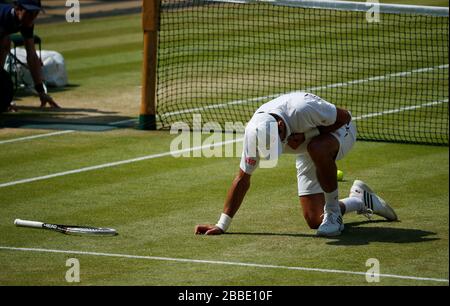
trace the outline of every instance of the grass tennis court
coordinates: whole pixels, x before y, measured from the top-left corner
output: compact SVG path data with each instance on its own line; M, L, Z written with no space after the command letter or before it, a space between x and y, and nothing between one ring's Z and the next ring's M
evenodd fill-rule
M106 131L90 132L75 130L87 124L105 124L136 118L140 96L142 38L139 15L83 20L79 25L61 24L40 25L37 29L44 42L44 48L61 52L66 59L71 86L52 95L65 108L60 111L38 111L36 97L19 97L20 113L1 115L0 122L32 120L41 129L17 128L0 128L0 285L66 285L66 259L75 258L80 260L81 285L448 285L448 255L449 147L359 141L347 158L337 164L345 172L345 180L339 184L341 198L346 196L354 179L365 180L396 209L401 222L387 223L378 218L371 222L355 214L345 215L346 230L342 236L332 239L317 238L304 222L298 201L294 157L285 155L275 170L258 169L253 178L251 188L227 235L216 237L193 236L196 223L216 222L220 214L226 192L239 166L239 158L176 158L156 155L169 152L173 136L166 131L147 132L113 126ZM14 227L14 218L117 228L118 237L75 237L46 231ZM73 124L75 129L60 135L19 140L19 138L55 132L45 129L49 122ZM370 257L380 261L381 283L367 283L364 274L368 269L365 264ZM35 178L80 169L77 173L18 184L20 180ZM126 161L131 163L108 167L108 163ZM91 171L81 170L96 165L105 166ZM447 5L446 1L436 1L428 4ZM134 162L130 160L145 156L149 159ZM434 108L448 108L441 104Z
M399 215L400 223L366 222L364 217L353 215L346 216L347 229L344 235L336 239L315 238L315 231L309 230L301 215L296 192L294 160L286 155L276 170L259 169L254 176L253 185L241 210L235 218L229 235L218 237L193 236L195 223L215 222L220 212L225 194L239 163L237 158L174 158L166 157L1 188L0 246L36 248L221 261L366 272L365 262L369 258L380 259L381 273L408 276L448 279L448 148L440 147L360 142L348 158L338 165L347 178L339 185L342 195L348 192L353 179L363 178L392 203ZM0 282L4 284L65 284L66 260L72 257L79 258L81 267L81 284L216 285L280 285L367 284L364 276L232 266L183 262L15 251L1 249ZM78 132L29 142L3 144L1 152L1 183L133 158L167 151L171 137L165 133L123 130L101 133ZM116 228L121 235L111 238L92 238L68 236L52 232L14 227L13 220L18 218L77 224L91 224ZM381 285L448 285L440 282L382 278Z

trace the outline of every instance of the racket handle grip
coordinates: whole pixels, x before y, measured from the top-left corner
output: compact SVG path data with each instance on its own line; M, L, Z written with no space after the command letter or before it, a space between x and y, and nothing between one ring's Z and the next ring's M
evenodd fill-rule
M32 221L17 219L14 222L15 225L18 226L28 227L37 228L42 228L43 223L42 222Z

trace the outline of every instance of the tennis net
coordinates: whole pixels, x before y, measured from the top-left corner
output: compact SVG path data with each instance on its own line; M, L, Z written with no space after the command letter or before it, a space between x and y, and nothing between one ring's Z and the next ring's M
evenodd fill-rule
M444 8L329 1L274 0L161 0L161 11L158 53L157 113L163 128L179 120L192 125L193 114L202 114L202 122L213 121L225 126L225 122L247 122L258 106L282 94L300 90L314 93L338 106L350 110L357 121L359 139L448 145L448 8Z

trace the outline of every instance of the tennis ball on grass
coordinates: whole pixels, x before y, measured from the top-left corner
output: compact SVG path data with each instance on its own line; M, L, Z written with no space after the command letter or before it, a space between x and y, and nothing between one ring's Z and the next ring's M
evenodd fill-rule
M339 170L337 170L337 179L338 181L342 181L344 176L344 175L343 171Z

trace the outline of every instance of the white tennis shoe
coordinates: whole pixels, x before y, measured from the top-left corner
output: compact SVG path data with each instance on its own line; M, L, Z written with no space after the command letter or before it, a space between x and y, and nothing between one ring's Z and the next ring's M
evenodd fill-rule
M362 214L370 220L374 213L385 218L390 221L394 221L399 220L395 212L382 198L378 196L371 190L369 186L362 181L358 180L355 180L351 188L350 193L350 197L356 197L361 199L364 204L364 208L357 212L358 214Z
M344 230L344 226L342 216L340 210L338 212L326 211L325 209L324 213L323 220L317 231L317 236L331 237L340 235L343 230Z

